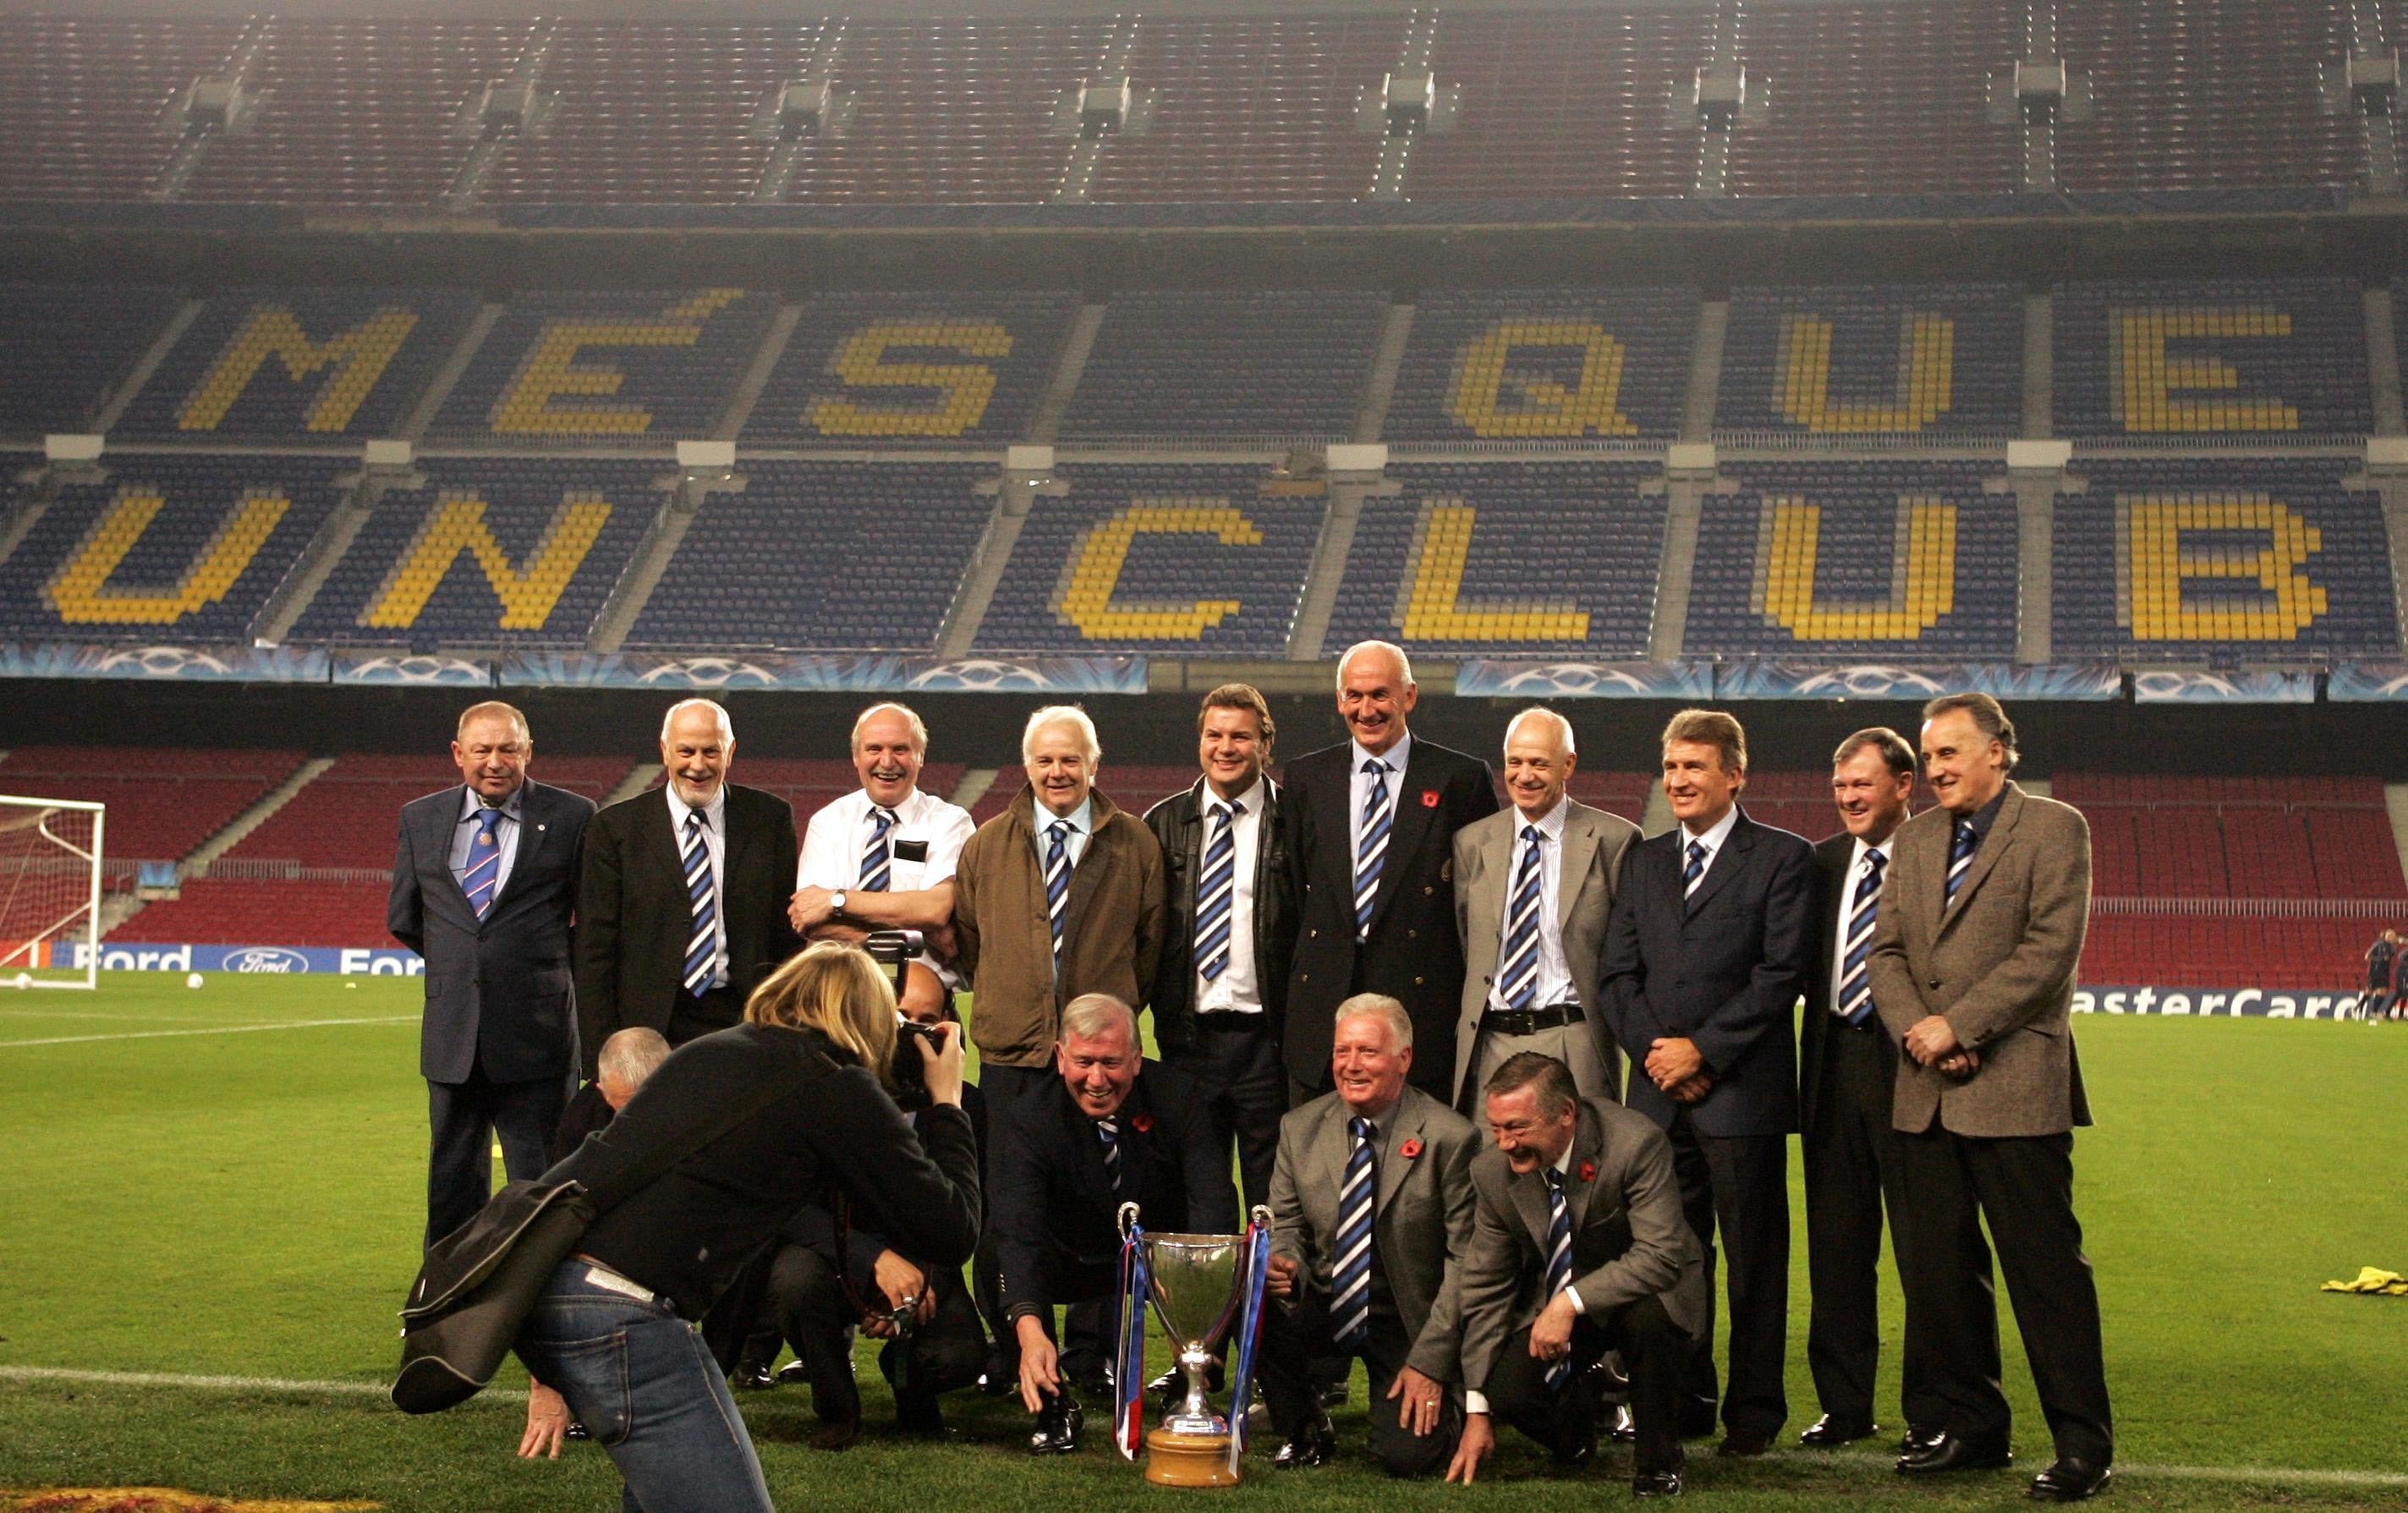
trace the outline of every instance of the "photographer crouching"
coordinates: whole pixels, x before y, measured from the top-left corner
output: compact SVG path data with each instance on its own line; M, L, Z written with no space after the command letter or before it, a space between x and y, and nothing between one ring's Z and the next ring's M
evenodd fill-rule
M824 942L789 960L752 992L741 1024L695 1039L674 1052L618 1115L544 1178L582 1183L598 1216L528 1317L516 1347L532 1376L558 1392L620 1468L628 1513L774 1513L758 1461L720 1367L695 1327L749 1259L803 1206L840 1193L894 1245L935 1266L956 1268L968 1260L980 1235L981 1199L975 1136L963 1105L963 1052L958 1025L940 1025L914 1037L928 1102L912 1127L884 1087L897 1046L896 994L867 952Z

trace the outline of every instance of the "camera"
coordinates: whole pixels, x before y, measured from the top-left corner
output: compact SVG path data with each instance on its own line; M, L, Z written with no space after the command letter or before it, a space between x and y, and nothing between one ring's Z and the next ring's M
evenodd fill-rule
M924 1078L924 1063L918 1047L923 1041L936 1049L941 1041L935 1028L902 1018L898 1013L897 1038L888 1074L899 1105L907 1109L925 1106L928 1101ZM869 933L863 947L877 963L891 970L896 994L899 1001L907 988L910 964L925 953L924 938L921 932L910 930L882 930Z

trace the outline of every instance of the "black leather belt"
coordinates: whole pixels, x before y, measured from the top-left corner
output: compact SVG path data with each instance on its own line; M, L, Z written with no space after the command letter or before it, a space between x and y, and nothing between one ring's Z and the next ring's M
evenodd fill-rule
M1260 1011L1218 1010L1196 1012L1192 1017L1197 1028L1239 1032L1253 1032L1261 1030L1267 1021L1266 1015Z
M1584 1009L1578 1004L1567 1004L1523 1010L1488 1008L1481 1020L1482 1031L1511 1035L1528 1035L1584 1021Z

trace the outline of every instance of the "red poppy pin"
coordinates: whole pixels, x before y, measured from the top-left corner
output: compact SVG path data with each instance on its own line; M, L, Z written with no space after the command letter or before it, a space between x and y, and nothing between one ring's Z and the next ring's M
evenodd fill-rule
M1399 1148L1398 1154L1403 1159L1409 1160L1415 1159L1423 1152L1423 1143L1417 1138L1408 1140Z
M1424 790L1420 795L1421 804L1426 808L1435 808L1439 806L1440 800L1440 794L1436 790Z
M1596 1168L1593 1162L1584 1161L1580 1165L1578 1172L1579 1178L1584 1184L1595 1181Z
M1140 1133L1150 1133L1154 1126L1154 1120L1149 1114L1140 1113L1134 1116L1131 1120L1132 1129Z

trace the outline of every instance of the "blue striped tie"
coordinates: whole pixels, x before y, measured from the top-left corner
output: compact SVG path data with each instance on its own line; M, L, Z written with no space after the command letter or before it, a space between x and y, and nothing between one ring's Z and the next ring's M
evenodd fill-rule
M1548 1304L1570 1283L1572 1261L1572 1233L1562 1174L1552 1166L1544 1169L1543 1175L1549 1190L1549 1246L1543 1297ZM1543 1378L1550 1391L1560 1391L1570 1375L1569 1356L1549 1364Z
M1056 821L1049 829L1051 843L1046 861L1045 883L1054 970L1058 976L1065 930L1067 901L1070 887L1071 866L1066 841L1072 828L1068 821Z
M1542 894L1542 833L1535 826L1524 826L1521 835L1525 848L1516 876L1506 931L1506 963L1498 978L1500 993L1508 1009L1523 1011L1531 1007L1536 995L1540 960L1540 918Z
M1364 807L1354 875L1355 918L1359 941L1368 935L1393 819L1390 791L1387 784L1388 764L1376 758L1367 760L1362 770L1373 778Z
M1852 1026L1863 1025L1874 1013L1870 992L1869 956L1877 919L1886 857L1878 850L1868 850L1864 876L1856 891L1842 961L1842 978L1835 1010Z
M1693 839L1688 843L1686 864L1684 871L1684 899L1693 894L1704 872L1708 852L1702 842Z
M1245 812L1242 804L1234 803L1215 808L1215 831L1205 856L1196 916L1194 954L1197 969L1207 983L1214 982L1228 967L1234 887L1234 821Z
M899 822L895 813L883 807L873 807L870 813L877 827L862 859L856 891L873 892L887 892L890 885L890 831Z
M497 822L506 816L500 808L480 806L476 817L478 829L471 842L468 865L462 876L461 883L467 901L478 918L483 919L494 901L501 854L497 833Z
M681 855L693 924L684 962L682 983L687 993L699 998L710 989L716 973L718 929L710 855L703 835L707 825L700 811L690 811L683 831Z
M1122 1189L1122 1162L1119 1142L1119 1125L1116 1116L1108 1116L1096 1121L1097 1132L1102 1145L1104 1165L1111 1190L1116 1192Z
M1943 908L1953 904L1981 842L1979 835L1971 820L1961 819L1956 821L1949 870L1946 877Z
M1347 1163L1341 1185L1330 1316L1333 1338L1340 1351L1358 1351L1367 1340L1370 1299L1369 1276L1373 1233L1374 1154L1370 1141L1373 1128L1369 1120L1357 1115L1348 1121L1355 1144Z

